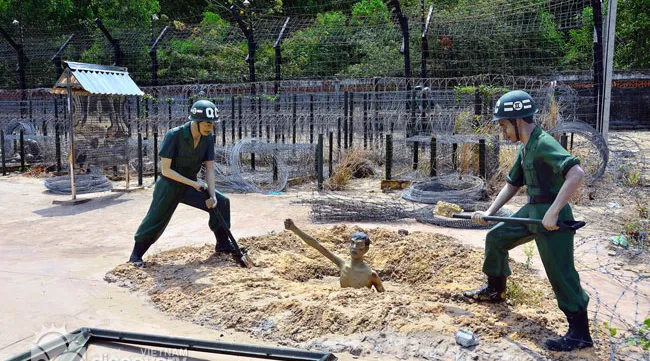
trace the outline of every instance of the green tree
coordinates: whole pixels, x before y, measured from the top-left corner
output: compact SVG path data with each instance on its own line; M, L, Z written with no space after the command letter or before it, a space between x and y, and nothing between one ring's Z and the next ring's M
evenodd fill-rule
M353 57L354 63L344 70L344 75L358 77L385 76L403 76L403 58L399 51L402 40L402 35L397 25L392 24L390 20L390 9L380 0L361 0L353 6L349 23L353 27L354 35L352 39L354 52ZM411 47L416 46L414 42Z
M0 25L5 27L14 20L18 20L23 28L38 27L67 24L75 11L72 0L2 0L0 3Z
M94 17L100 18L107 28L148 28L152 15L160 12L160 6L157 0L90 0L90 7Z
M329 12L318 15L315 22L311 27L297 31L283 42L282 50L283 58L283 65L282 72L287 77L331 76L345 69L351 63L351 54L350 31L346 24L346 16L341 12Z
M582 27L575 29L569 30L569 39L566 43L562 62L566 70L583 70L590 69L593 63L593 36L594 32L593 11L592 7L588 7L583 10L582 17Z
M618 3L617 13L616 36L614 65L616 68L631 69L650 68L650 0L620 0Z

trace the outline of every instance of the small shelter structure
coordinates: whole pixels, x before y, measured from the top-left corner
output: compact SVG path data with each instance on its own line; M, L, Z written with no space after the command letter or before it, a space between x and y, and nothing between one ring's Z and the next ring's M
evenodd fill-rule
M130 112L125 111L126 96L141 96L145 95L130 77L127 68L123 67L99 65L66 61L64 70L50 92L67 96L67 105L69 140L69 172L70 176L72 200L66 202L54 201L59 204L74 204L81 203L88 200L77 200L74 176L75 163L82 165L106 166L122 160L126 166L126 173L127 189L129 185L128 147ZM80 138L77 142L78 149L75 153L75 129Z

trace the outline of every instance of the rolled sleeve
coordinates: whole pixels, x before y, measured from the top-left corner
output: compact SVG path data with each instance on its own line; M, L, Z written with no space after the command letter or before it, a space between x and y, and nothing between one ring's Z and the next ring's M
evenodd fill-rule
M539 145L544 149L540 149L547 164L552 168L554 173L558 173L565 177L571 168L580 164L580 160L573 156L554 139L549 137L551 139L546 139Z
M569 171L572 168L576 165L580 164L579 158L578 160L576 157L570 156L563 160L559 167L559 169L563 177L566 177L566 175Z
M506 181L513 186L520 187L524 185L524 175L522 165L522 148L520 148L517 153L517 157L507 177Z
M175 158L178 154L178 138L173 130L166 133L159 151L159 156L163 158L167 158L171 159Z

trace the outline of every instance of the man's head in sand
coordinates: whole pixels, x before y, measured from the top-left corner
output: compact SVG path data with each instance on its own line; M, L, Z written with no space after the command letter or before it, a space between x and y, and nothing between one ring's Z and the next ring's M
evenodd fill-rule
M371 242L367 234L363 232L357 232L352 235L351 240L349 246L350 251L350 255L352 259L363 259L363 258L369 249Z

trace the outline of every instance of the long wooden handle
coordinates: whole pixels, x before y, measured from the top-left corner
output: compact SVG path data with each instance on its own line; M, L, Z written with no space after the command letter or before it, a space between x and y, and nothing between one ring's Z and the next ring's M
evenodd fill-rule
M483 219L487 221L491 221L511 223L524 224L542 224L542 220L538 219L526 218L509 217L491 216L484 216ZM585 226L587 224L583 221L560 220L562 221L558 221L557 226L563 229L568 229L577 230ZM471 220L471 214L452 214L452 218L465 219Z

